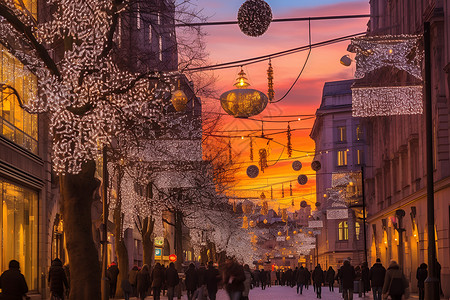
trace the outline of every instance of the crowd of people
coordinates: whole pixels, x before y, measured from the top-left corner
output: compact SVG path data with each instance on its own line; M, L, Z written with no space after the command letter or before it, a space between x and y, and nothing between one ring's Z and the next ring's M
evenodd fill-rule
M215 300L219 286L223 286L231 300L248 300L251 289L261 287L262 291L273 284L297 288L297 294L301 294L312 285L318 299L322 299L322 286L328 287L330 292L334 292L334 287L336 280L344 300L352 300L355 292L361 297L371 290L374 300L388 299L399 300L409 297L409 283L397 262L392 260L387 269L382 265L380 259L369 269L367 262L357 266L351 266L350 259L345 260L336 272L331 266L324 271L319 263L312 272L302 265L298 268L282 270L268 270L256 268L251 272L249 265L242 265L229 257L218 270L211 261L207 266L201 264L197 266L192 263L188 266L184 273L178 273L173 262L167 267L157 262L151 269L148 265L143 265L141 269L135 266L128 272L128 278L123 279L120 285L126 300L133 296L142 300L149 296L156 300L166 293L168 300L181 299L182 290L186 290L188 300ZM11 260L9 264L9 269L3 272L0 277L1 299L9 299L13 300L27 298L28 287L25 279L20 270L19 261ZM52 299L63 299L68 295L70 274L68 265L63 266L62 261L57 258L52 261L48 276L48 281ZM419 300L424 300L424 283L428 275L427 265L423 262L418 268L416 273ZM107 270L111 299L116 293L118 276L120 271L117 265L114 261ZM437 263L438 271L441 267Z

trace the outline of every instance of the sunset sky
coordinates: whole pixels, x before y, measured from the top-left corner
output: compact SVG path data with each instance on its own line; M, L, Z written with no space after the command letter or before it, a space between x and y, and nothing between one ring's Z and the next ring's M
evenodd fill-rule
M293 155L288 159L285 147L287 143L286 133L270 136L274 138L267 146L267 140L255 139L253 164L258 165L258 150L264 147L270 151L269 165L273 164L255 179L248 178L245 172L247 167L252 164L249 160L249 138L232 138L233 153L239 153L239 160L242 164L241 171L237 175L238 183L235 189L236 197L258 197L263 191L270 200L270 186L274 191L274 200L269 204L274 208L298 209L301 201L306 200L311 204L315 202L315 176L310 167L314 151L314 142L309 137L314 118L290 123L291 129L300 129L292 132ZM296 85L284 100L276 104L269 104L265 111L253 118L267 120L297 120L297 117L273 118L273 116L300 115L313 115L320 104L324 82L348 79L353 78L354 66L344 67L339 62L340 58L347 53L348 40L334 45L313 49L305 69ZM209 54L210 63L220 63L244 59L268 54L302 46L308 45L308 22L282 22L271 24L267 32L259 37L250 37L243 34L237 25L211 26L204 27L206 34L206 49ZM369 14L369 0L348 1L336 0L266 0L272 9L273 18L315 17L320 16L363 14ZM366 31L368 18L319 21L311 21L312 44L318 42ZM302 68L307 55L307 51L272 59L274 74L275 99L281 98L292 84ZM208 21L231 21L237 19L237 13L244 0L197 0L198 8L203 8L203 14L210 17ZM268 61L243 67L252 87L267 94L267 73ZM242 120L226 117L224 121L226 125L222 130L230 131L222 135L245 136L249 134L241 130L261 128L261 122ZM239 68L232 68L208 73L217 77L216 88L219 95L232 88ZM223 111L218 100L204 99L204 111ZM264 123L264 129L279 129L270 132L287 130L287 122L281 123ZM297 177L300 173L308 175L308 183L302 186L297 183ZM303 169L297 172L292 169L291 165L294 160L302 161ZM292 180L293 197L289 197L289 184ZM285 197L282 198L281 189L283 181ZM293 199L295 206L290 206ZM274 164L278 158L282 159Z

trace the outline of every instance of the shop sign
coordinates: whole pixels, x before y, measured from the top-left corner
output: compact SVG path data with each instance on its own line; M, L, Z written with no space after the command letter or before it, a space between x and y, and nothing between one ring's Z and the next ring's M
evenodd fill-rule
M323 226L323 222L322 220L319 220L315 221L308 221L308 227L311 228L322 228Z
M171 254L170 256L169 254L169 261L174 262L178 261L177 260L177 256L175 254Z
M284 236L277 236L276 239L277 242L281 242L286 240L286 237Z
M161 258L162 254L162 249L160 248L155 248L155 258Z
M327 219L348 219L348 209L346 208L344 209L331 209L327 210Z
M154 242L155 246L159 246L162 247L164 244L164 238L162 237L155 237Z

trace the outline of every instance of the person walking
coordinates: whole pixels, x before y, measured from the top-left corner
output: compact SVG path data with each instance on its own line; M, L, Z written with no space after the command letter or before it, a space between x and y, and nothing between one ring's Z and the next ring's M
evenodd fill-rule
M165 279L167 290L167 294L168 300L173 300L175 293L175 287L178 285L179 281L179 276L177 271L173 262L169 263L169 267L166 271L166 275Z
M261 269L260 273L261 289L264 290L265 290L267 282L267 272L263 269Z
M302 294L303 290L303 287L307 285L308 281L308 277L307 270L301 265L297 273L297 279L296 277L297 285L297 294Z
M419 300L424 300L424 282L428 275L427 266L427 264L423 263L418 267L416 274L416 278L418 281L419 296Z
M154 267L150 277L151 285L153 293L153 299L156 300L160 300L161 289L163 285L164 281L164 268L160 263L156 263L155 267Z
M137 291L137 275L139 271L138 267L135 265L129 272L128 276L128 280L131 285L132 289L131 297L132 296L138 296Z
M369 291L370 291L370 286L369 273L370 271L368 267L368 263L364 261L361 267L361 274L360 291L360 295L362 291L363 298L364 296L365 298L365 293Z
M339 275L339 280L340 280L342 284L342 288L343 296L344 300L352 300L353 298L353 291L354 281L356 276L354 267L352 266L351 265L349 260L345 260L342 267L340 269Z
M205 280L208 293L208 296L210 300L216 300L216 296L218 288L218 283L221 279L220 273L219 272L214 266L212 261L211 260L208 264L208 268L205 273Z
M114 298L116 291L117 283L117 279L119 272L118 266L117 266L116 262L113 261L110 266L107 270L107 277L109 280L110 288L110 292L109 296L110 298Z
M230 300L240 300L242 293L244 289L245 274L242 266L228 257L225 263L224 276L225 291L226 290L229 296Z
M64 288L68 289L68 283L65 271L64 271L62 262L59 258L55 258L52 262L49 270L48 281L50 288L51 295L52 299L59 299L64 300Z
M150 287L150 277L149 268L147 264L144 264L141 270L137 272L136 279L136 294L140 300L144 300L147 292Z
M249 300L249 292L251 287L252 275L248 264L245 264L243 268L244 268L245 279L244 284L244 290L242 294L241 300Z
M192 300L194 293L198 287L198 275L194 264L192 262L185 273L185 285L187 293L187 296L188 300Z
M312 273L313 283L315 287L316 295L317 298L321 299L321 287L324 282L324 273L320 265L321 264L318 264Z
M374 300L382 300L382 290L384 282L385 277L386 269L382 266L381 261L378 257L375 264L371 267L371 268L369 272L369 279L371 283L373 295Z
M335 274L335 270L330 266L327 271L326 274L326 282L328 283L329 287L329 291L330 291L334 292L334 288Z
M22 300L28 291L28 287L24 276L20 271L20 263L16 260L11 260L9 263L9 269L3 272L0 278L0 287L2 290L1 299L8 300Z
M121 282L121 288L123 292L124 298L125 300L129 300L131 295L133 291L133 289L128 279L127 278L123 278Z
M396 261L392 260L390 263L385 275L385 279L384 281L382 293L383 293L383 298L387 299L388 296L390 296L392 300L401 300L403 295L405 294L406 290L409 286L408 282L400 267ZM405 298L408 298L407 295L405 295Z
M260 283L260 272L258 268L256 267L253 273L253 277L255 282L255 287L259 287Z
M204 263L201 263L197 271L198 277L198 287L193 297L194 300L198 299L201 300L206 300L207 296L206 285L206 269Z
M306 268L305 269L307 277L307 280L306 289L309 290L309 286L311 283L311 275L310 271Z

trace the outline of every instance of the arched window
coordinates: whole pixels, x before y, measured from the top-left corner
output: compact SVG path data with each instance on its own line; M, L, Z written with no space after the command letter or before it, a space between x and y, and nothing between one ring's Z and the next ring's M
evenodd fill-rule
M343 221L339 223L338 228L338 235L339 241L344 241L348 240L348 223L347 221Z
M355 228L356 240L359 240L360 238L360 223L358 222L355 223Z

